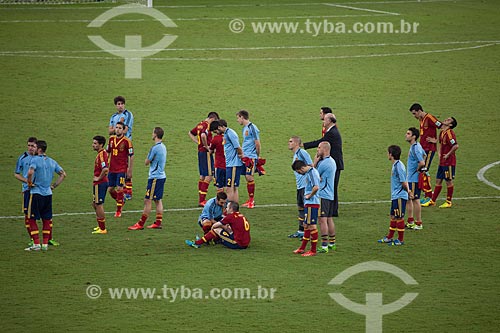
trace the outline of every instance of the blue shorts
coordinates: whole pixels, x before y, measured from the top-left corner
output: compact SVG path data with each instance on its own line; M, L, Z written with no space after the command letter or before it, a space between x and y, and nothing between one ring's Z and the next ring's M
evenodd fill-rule
M108 176L108 186L111 187L124 187L125 185L125 179L126 173L109 173Z
M226 169L218 168L216 168L215 171L215 186L220 189L225 187L226 185Z
M106 181L105 183L101 183L93 186L93 201L96 205L100 205L104 203L105 201L105 197L107 192L108 184Z
M164 185L166 180L166 178L162 178L164 179L148 179L148 183L145 196L145 199L150 199L156 201L161 200L163 196L164 189Z
M213 155L208 152L198 152L198 160L199 172L200 176L213 176L214 164Z
M28 209L30 202L30 196L31 198L30 192L31 191L27 190L23 192L22 191L23 199L23 211L24 215L28 216Z
M425 169L426 167L428 171L429 170L434 156L435 155L435 151L425 151L426 156L425 161Z
M202 229L203 227L203 221L208 220L210 220L205 218L204 218L200 216L198 220L198 224ZM222 220L223 216L218 216L220 217L216 217L212 220L215 220L217 222L221 220Z
M234 239L234 234L232 233L230 234L228 233L224 230L222 230L219 234L219 236L221 239L223 245L231 249L245 249L248 247L243 247L237 244L235 240Z
M399 219L404 218L406 208L406 204L407 200L403 199L394 199L392 201L390 213L391 217L393 217Z
M253 167L246 167L245 165L245 174L248 175L254 175L254 173L255 173L258 161L258 158L255 158L250 160L254 161L253 162Z
M228 167L226 167L226 177L227 187L233 188L234 187L239 187L240 177L245 170L245 166L243 164L242 166Z
M450 181L454 179L455 177L455 166L441 166L441 164L438 168L436 179L445 179L446 181Z
M304 225L315 225L317 224L318 216L318 212L319 208L306 205L305 208L305 216Z
M413 193L413 200L418 199L420 199L421 191L421 190L418 185L418 182L410 182L408 183L410 191Z
M36 220L43 219L52 219L52 195L47 196L43 196L39 194L32 194L30 200L28 212L29 217Z

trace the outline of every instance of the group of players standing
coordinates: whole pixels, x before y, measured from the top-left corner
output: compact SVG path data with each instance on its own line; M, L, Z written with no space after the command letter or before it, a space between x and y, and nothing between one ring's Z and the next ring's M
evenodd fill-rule
M401 148L395 144L388 147L388 159L392 162L391 181L391 204L389 233L377 242L390 245L404 245L404 228L418 230L423 229L421 214L421 207L435 206L438 197L441 191L443 179L447 186L446 200L439 208L451 208L454 189L453 180L455 176L456 160L455 152L458 148L455 132L453 130L457 125L457 121L453 116L440 121L432 115L425 112L420 104L414 103L409 110L420 123L420 129L411 126L407 131L405 138L410 145L406 170L405 165L400 160ZM436 150L439 154L439 165L436 177L436 183L433 191L431 186L429 170ZM405 226L404 219L406 211L408 211L408 218ZM399 238L393 240L396 230ZM424 197L420 198L423 190ZM440 129L439 137L436 133ZM439 142L439 149L436 148Z

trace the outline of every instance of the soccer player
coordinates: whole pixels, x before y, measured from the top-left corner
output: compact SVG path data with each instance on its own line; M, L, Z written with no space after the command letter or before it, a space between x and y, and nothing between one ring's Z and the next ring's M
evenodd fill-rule
M28 210L31 236L33 240L33 245L25 249L27 251L47 251L49 240L51 237L53 224L52 223L52 191L60 185L64 180L66 176L65 172L56 161L46 156L47 144L45 141L37 140L37 151L38 155L32 159L28 173L27 182L30 189L30 202ZM40 245L39 229L36 221L42 218L43 226L43 236L42 245ZM59 176L56 181L52 185L53 173L57 173Z
M452 207L452 199L454 188L453 179L455 178L456 158L455 152L459 147L457 142L455 133L453 130L457 125L457 120L453 117L449 117L443 121L439 138L440 147L439 152L440 161L438 171L436 177L436 183L431 200L421 205L425 207L430 206L434 206L442 188L442 184L443 178L446 182L447 188L447 194L446 201L438 207L443 208L448 208Z
M146 227L150 229L162 229L162 224L163 206L162 199L164 190L164 186L166 179L165 168L167 157L167 150L162 141L164 134L164 130L160 127L155 127L152 134L152 139L154 144L150 150L144 164L149 167L149 177L144 202L144 207L142 215L139 221L127 229L130 230L140 230L144 229L144 225L152 209L152 199L155 203L156 207L156 222Z
M303 224L305 215L304 210L304 192L306 184L306 176L302 174L294 169L294 173L296 178L296 182L297 192L296 197L298 212L298 230L294 233L287 236L290 238L299 238L303 237L304 233L304 226ZM300 148L302 142L299 136L292 136L288 142L288 149L294 153L292 163L299 160L303 162L307 165L312 165L313 163L311 158L309 154L304 150Z
M28 210L30 199L30 190L27 179L28 173L32 158L37 155L37 139L34 137L29 137L27 141L27 151L20 155L17 161L14 175L16 179L22 182L23 209L25 225L30 239L30 244L31 246L33 241L31 237Z
M107 234L107 231L105 223L105 213L103 205L105 201L105 198L108 186L108 178L107 176L109 171L108 160L108 154L104 148L107 140L102 136L94 136L92 146L93 150L97 152L97 155L94 162L93 192L93 200L92 205L95 211L98 225L91 234Z
M417 103L411 105L409 110L415 118L419 120L420 124L420 143L425 152L426 156L425 165L423 171L419 176L422 190L424 191L424 198L421 198L421 204L429 202L432 197L432 189L429 171L437 146L436 144L437 140L437 130L443 125L436 117L424 111L421 105Z
M217 193L225 191L226 181L226 162L224 150L224 137L222 132L218 130L219 125L219 121L215 119L210 125L210 131L216 135L212 139L209 149L210 149L210 153L214 154L215 176L215 185L217 189Z
M335 160L336 166L334 190L333 217L338 217L338 186L340 178L340 174L344 167L342 147L342 139L339 131L336 124L337 121L335 115L332 113L325 113L324 116L323 125L326 129L325 134L319 139L314 141L308 142L303 145L306 150L311 148L318 147L320 143L325 141L329 143L331 148L329 155Z
M407 200L410 192L411 192L408 186L406 169L404 165L400 160L401 152L401 148L395 144L388 147L388 159L392 162L391 179L391 199L390 222L389 233L383 238L377 241L380 243L399 246L404 244L404 233L405 227L404 218ZM392 240L396 230L398 233L398 239Z
M421 171L425 166L425 153L418 140L420 134L418 129L411 127L406 131L405 138L410 145L407 164L408 169L407 172L407 180L410 191L409 195L409 199L407 203L407 213L408 217L406 227L410 229L419 230L423 229L421 213L420 195L421 191L419 187L419 175Z
M317 194L319 189L320 181L320 176L317 170L310 165L301 160L295 160L292 165L292 169L296 172L305 177L304 199L304 207L306 211L304 222L305 228L301 246L293 252L293 253L308 257L309 256L315 256L317 253L318 231L317 232L318 211L320 204L320 199ZM311 240L311 248L309 251L305 252L308 241Z
M227 123L224 119L220 119L218 128L220 132L224 133L224 148L226 160L226 189L228 197L228 201L239 202L239 195L238 190L241 174L246 171L241 159L243 156L243 152L240 146L237 133L232 129L227 127Z
M203 207L206 202L206 197L211 179L212 181L214 163L213 156L209 151L212 138L212 134L209 130L210 125L214 120L218 120L220 116L215 112L210 112L207 116L207 118L196 125L193 129L188 132L188 134L191 139L198 147L198 164L200 177L198 183L199 202L198 206Z
M256 170L261 150L260 133L258 127L249 120L249 112L245 110L241 110L236 114L238 123L243 126L242 133L243 140L242 147L244 158L247 158L249 165L246 165L246 171L245 176L247 184L248 200L241 207L254 208L255 204L254 200L255 192L255 183L254 174Z
M109 135L116 135L115 131L115 127L118 122L122 122L124 125L124 135L132 142L132 131L134 120L133 114L125 108L125 98L122 96L118 96L114 98L114 102L117 112L112 115L110 119L109 126ZM124 196L125 200L132 200L132 174L129 178L128 175L125 180L124 192Z
M198 223L205 233L209 232L213 224L221 220L223 216L223 209L226 203L227 199L227 194L223 192L219 192L215 197L208 200L201 213L198 220Z
M118 218L121 217L123 205L124 205L124 187L126 177L131 178L132 174L134 155L132 141L124 135L125 127L124 123L118 122L115 127L115 134L110 137L106 151L110 155L109 162L108 189L111 196L116 202L116 212L114 217Z
M335 205L334 201L335 195L335 176L337 167L334 159L330 155L331 148L329 142L320 142L318 148L313 165L318 170L321 180L318 193L321 202L319 219L322 243L318 253L327 253L331 250L336 250L336 232L333 218L335 213Z
M251 241L250 232L250 224L244 215L239 212L239 204L236 202L227 202L227 215L220 221L215 223L212 227L212 229L201 238L195 241L189 240L184 240L187 245L195 248L199 248L204 243L220 239L223 245L231 249L246 249Z

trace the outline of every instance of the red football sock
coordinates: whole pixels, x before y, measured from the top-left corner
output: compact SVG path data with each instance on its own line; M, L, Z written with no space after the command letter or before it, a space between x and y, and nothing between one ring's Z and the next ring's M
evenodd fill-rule
M254 200L255 188L255 181L252 181L247 183L247 189L249 197L249 200Z
M453 186L448 186L447 189L447 196L446 200L449 202L453 201L452 200L454 190L454 186L452 185Z
M219 238L215 231L211 230L207 233L201 238L195 242L195 244L200 245L204 243L206 243L210 241L211 240L216 240Z
M132 180L130 179L126 179L125 182L124 193L131 195L132 195Z
M425 194L425 197L430 197L431 199L433 192L432 194L431 177L424 174L423 179L423 190Z
M311 231L311 252L317 252L318 235L318 231L316 229Z
M311 235L311 230L307 229L305 231L304 229L304 234L303 236L301 245L299 249L304 250L305 250L306 247L308 242L309 242ZM317 229L316 231L316 238L317 236ZM316 241L317 243L317 240Z
M156 213L156 217L155 224L160 225L162 224L162 213Z
M52 226L51 220L49 219L42 219L43 225L43 245L48 244L48 242L50 238Z
M395 222L397 223L398 239L399 241L403 242L404 238L404 234L405 228L404 219L402 219Z
M408 225L409 224L413 224L414 222L414 218L413 217L409 217L407 220Z
M39 233L38 225L37 224L35 219L30 219L29 221L30 223L31 237L33 240L34 244L40 244Z
M121 212L124 202L124 193L123 191L119 191L118 190L116 199L117 205L117 212Z
M397 228L397 226L396 221L391 219L390 221L390 225L389 232L387 236L388 239L392 239Z
M148 215L146 214L142 214L140 220L138 221L139 225L144 226L144 223L145 225L147 218L148 220Z
M50 221L50 227L49 240L52 240L53 236L52 238L53 234L53 224L52 219L48 220Z
M414 223L418 226L421 226L422 225L422 221L417 221Z
M27 216L25 216L25 226L27 230L29 237L31 238L30 226L29 217Z
M209 232L210 232L211 228L211 224L209 223L205 223L207 224L203 224L202 227L203 231L205 234Z
M105 230L106 229L105 224L105 218L97 218L97 222L99 226L99 227L101 230Z
M109 192L112 198L115 200L117 199L117 191L113 188L109 190Z
M432 198L432 199L435 203L441 191L442 187L442 185L436 185L434 191Z

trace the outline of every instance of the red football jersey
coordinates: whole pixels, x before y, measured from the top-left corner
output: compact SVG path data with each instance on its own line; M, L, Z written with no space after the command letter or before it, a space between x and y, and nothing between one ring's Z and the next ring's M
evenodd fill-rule
M456 143L456 137L454 131L451 129L446 129L448 130L441 131L439 139L440 145L440 166L456 166L456 156L454 152L446 159L444 159L444 155L446 155Z
M441 122L435 117L431 114L427 113L421 121L420 119L420 143L423 148L425 152L432 151L436 151L437 144L429 142L427 142L426 138L429 137L433 138L437 138L437 129L441 128Z
M210 147L211 150L215 150L215 160L214 164L215 168L221 169L225 169L226 168L226 164L224 151L223 138L223 134L219 134L213 137L211 142Z
M103 169L108 168L108 153L103 149L101 149L98 153L95 160L94 167L94 176L96 177L100 176ZM97 185L99 184L108 182L108 179L107 174L106 176L101 179L101 180L97 182L93 181L93 185Z
M207 143L208 147L211 144L212 136L211 132L208 130L209 126L208 122L204 121L202 121L195 127L190 131L192 135L196 136L198 141L198 151L201 152L207 152L206 148L203 145L201 138L201 133L205 133L207 137Z
M249 244L251 239L250 236L250 225L244 216L240 212L236 212L231 214L224 217L220 222L226 225L230 225L234 235L234 239L239 246L243 247L247 247Z
M128 166L129 156L133 156L133 148L131 140L124 136L119 139L114 135L110 137L106 151L110 154L109 163L109 172L116 173L123 173L127 172Z

